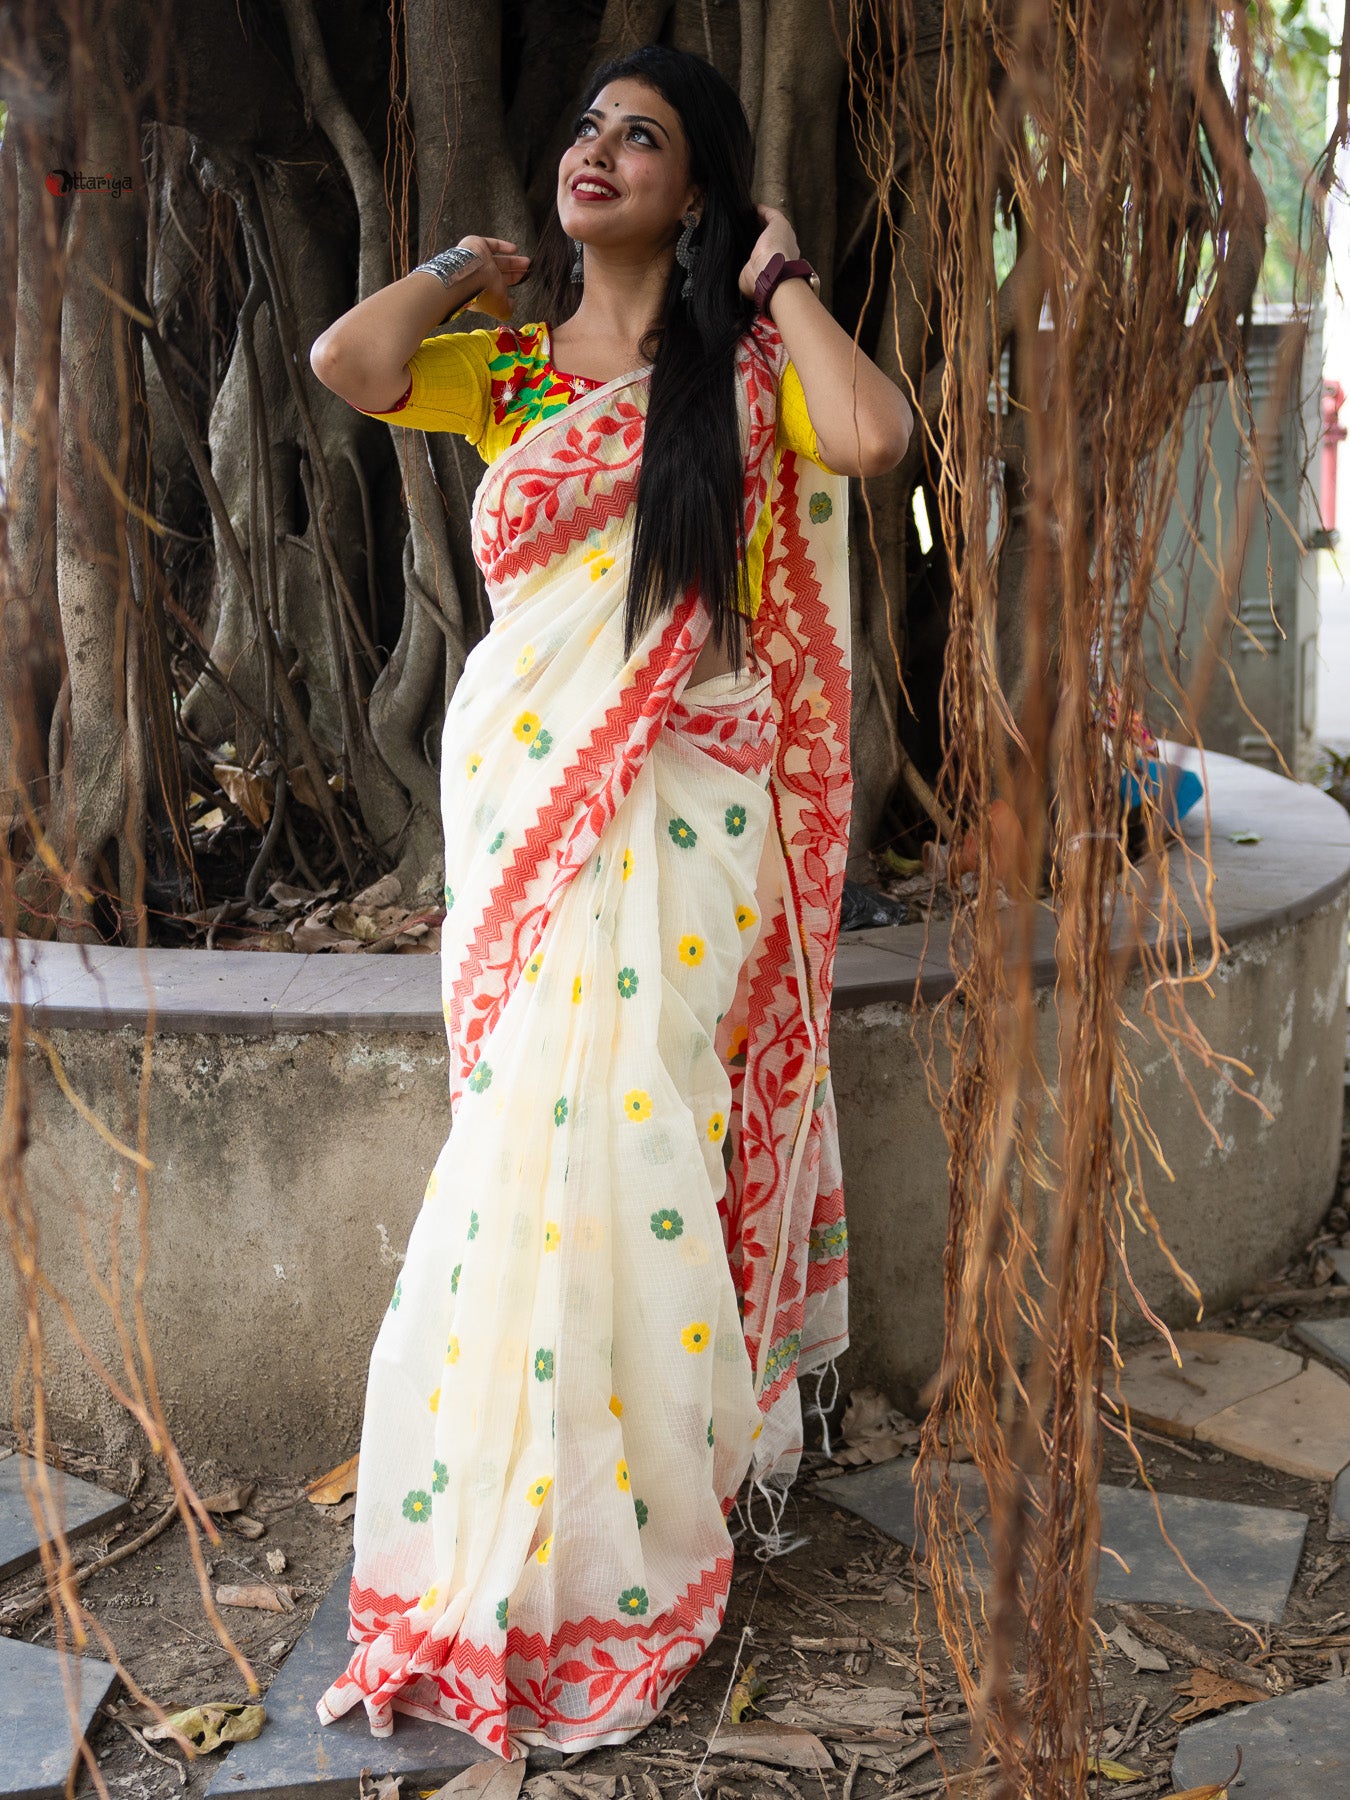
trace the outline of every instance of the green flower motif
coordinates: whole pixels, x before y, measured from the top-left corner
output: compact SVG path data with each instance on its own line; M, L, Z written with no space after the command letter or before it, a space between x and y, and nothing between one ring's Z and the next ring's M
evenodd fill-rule
M683 1234L683 1217L677 1210L665 1208L652 1213L650 1217L650 1227L654 1236L661 1240L672 1241Z
M450 1284L452 1295L457 1293L463 1264L457 1264L452 1272Z
M561 1126L568 1117L568 1102L566 1097L559 1097L554 1106L553 1113L555 1126Z
M416 1489L410 1491L405 1497L402 1504L403 1516L412 1523L420 1523L429 1521L431 1516L431 1496L424 1490Z
M747 815L744 807L738 804L734 804L725 809L725 826L728 833L733 836L738 836L743 833L747 820Z
M444 887L444 896L447 909L453 908L454 902L454 895L452 890L447 883Z
M495 854L501 847L504 841L505 835L504 830L498 832L488 847L488 854Z
M480 1221L476 1210L471 1211L467 1235L469 1240L473 1240L478 1233Z
M482 1093L488 1088L492 1079L492 1070L481 1058L475 1065L469 1077L468 1086L474 1093Z
M648 1595L643 1587L632 1587L619 1595L618 1604L620 1612L628 1616L644 1617L648 1609Z
M496 1621L499 1628L505 1630L508 1624L509 1598L504 1598L499 1602L496 1612Z
M438 1460L433 1460L433 1493L443 1493L448 1486L448 1468L446 1464Z
M625 967L618 972L617 985L620 996L626 999L634 996L638 988L639 979L635 971L630 967Z
M681 818L672 818L668 824L668 831L671 838L678 847L694 847L697 841L697 835L693 827Z
M389 1305L391 1311L397 1310L401 1300L401 1277L396 1283Z
M530 760L542 760L552 747L553 741L551 734L545 729L541 729L531 744L528 753Z
M551 1349L541 1348L536 1351L534 1363L534 1371L536 1379L542 1382L552 1379L554 1375L555 1361L554 1353Z
M634 1497L634 1507L639 1531L643 1528L648 1521L649 1515L649 1510L646 1504L642 1499Z
M713 1447L715 1442L714 1433L714 1427L712 1419L710 1417L707 1430L707 1441L709 1448Z
M832 513L832 501L827 493L820 491L810 496L809 503L809 516L812 522L820 523L829 519Z

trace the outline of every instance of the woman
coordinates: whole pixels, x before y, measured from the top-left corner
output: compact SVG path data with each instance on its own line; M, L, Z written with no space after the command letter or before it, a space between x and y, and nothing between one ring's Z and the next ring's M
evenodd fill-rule
M627 1739L650 1721L721 1625L732 1571L726 1515L750 1470L772 1500L796 1469L802 1441L798 1375L824 1366L845 1344L843 1213L826 1045L831 970L849 815L846 477L893 467L912 425L906 401L820 305L784 215L751 202L751 134L733 90L700 58L651 46L600 69L567 151L533 270L512 243L477 236L363 302L325 331L311 354L319 378L358 408L395 424L465 433L488 463L473 508L473 546L493 608L492 628L469 656L445 718L441 770L446 856L443 980L453 1126L430 1182L372 1358L361 1452L350 1636L360 1646L318 1705L325 1723L363 1701L374 1734L390 1732L393 1709L457 1726L506 1758L539 1744L574 1750ZM434 336L445 315L471 304L504 322L528 269L542 298L538 323Z

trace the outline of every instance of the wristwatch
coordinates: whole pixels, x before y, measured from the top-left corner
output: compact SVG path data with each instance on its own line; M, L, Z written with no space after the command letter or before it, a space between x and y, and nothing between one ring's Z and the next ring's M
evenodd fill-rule
M820 294L820 277L808 260L801 258L788 260L782 252L775 252L768 260L756 281L753 298L757 312L768 313L770 299L777 285L783 280L795 277L807 279L814 292Z

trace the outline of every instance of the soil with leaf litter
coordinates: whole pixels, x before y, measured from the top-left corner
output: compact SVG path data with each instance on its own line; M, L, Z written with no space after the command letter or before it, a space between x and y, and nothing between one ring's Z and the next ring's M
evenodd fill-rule
M569 1756L531 1754L521 1791L530 1800L613 1796L615 1800L669 1800L696 1792L726 1800L862 1800L937 1795L964 1768L968 1724L956 1682L936 1637L928 1590L908 1551L808 1486L810 1480L847 1470L810 1454L784 1520L785 1535L805 1541L767 1564L742 1551L722 1633L652 1726L630 1744ZM1179 1720L1338 1676L1350 1660L1350 1548L1326 1539L1326 1488L1191 1445L1164 1444L1139 1436L1147 1473L1162 1491L1300 1509L1312 1520L1296 1585L1280 1627L1243 1631L1222 1616L1174 1608L1098 1606L1101 1641L1093 1748L1101 1764L1101 1789L1120 1800L1166 1795ZM298 1481L262 1479L207 1463L190 1470L199 1493L235 1508L218 1516L222 1543L205 1547L216 1598L252 1599L221 1613L264 1687L273 1679L351 1549L350 1502L317 1507ZM250 1700L244 1681L205 1619L182 1525L177 1520L134 1554L89 1576L81 1591L137 1680L168 1711ZM145 1738L146 1717L122 1694L101 1711L91 1738L111 1794L137 1800L204 1793L224 1750L187 1760L171 1741ZM161 1515L166 1497L155 1478L71 1447L61 1458L73 1472L135 1494L132 1515L107 1536L76 1545L77 1562L112 1552ZM1315 1280L1320 1244L1274 1288L1219 1324L1275 1340L1287 1332L1292 1305L1279 1297ZM51 1614L34 1600L38 1590L31 1570L0 1586L0 1629L35 1642L52 1642ZM914 1434L882 1405L864 1423L858 1460L905 1451ZM382 1782L379 1740L372 1739L367 1800L410 1800L424 1790ZM1139 1478L1127 1449L1109 1442L1104 1477L1123 1486ZM977 1794L983 1784L954 1780L952 1791ZM922 1641L926 1730L917 1659ZM1339 1236L1346 1218L1333 1212L1330 1228Z

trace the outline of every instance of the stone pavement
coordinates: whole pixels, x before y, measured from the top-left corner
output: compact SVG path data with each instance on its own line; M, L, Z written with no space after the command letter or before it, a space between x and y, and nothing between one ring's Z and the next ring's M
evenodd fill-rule
M1153 1496L1145 1490L1102 1486L1099 1492L1102 1549L1097 1588L1098 1600L1183 1605L1195 1610L1225 1611L1254 1622L1275 1623L1281 1619L1298 1566L1308 1522L1306 1515L1287 1509L1252 1506L1163 1493L1156 1500L1172 1549L1160 1531ZM815 1491L831 1503L852 1511L910 1547L917 1547L912 1458L901 1458L847 1475L816 1482ZM966 1542L975 1579L989 1566L983 1535L984 1491L978 1473L968 1465L953 1466L972 1523ZM1189 1579L1177 1553L1184 1558L1196 1580Z
M81 1736L117 1681L111 1666L90 1656L73 1658L46 1647L0 1636L0 1796L7 1800L59 1800L77 1754L66 1694L66 1680L71 1680ZM37 1470L31 1458L0 1452L0 1580L38 1563L42 1542L24 1489ZM49 1470L58 1492L68 1537L75 1537L115 1522L129 1511L129 1501L60 1471Z
M1306 1688L1192 1724L1181 1733L1173 1764L1173 1785L1177 1790L1224 1782L1232 1775L1239 1743L1243 1752L1241 1772L1231 1791L1237 1800L1341 1800L1350 1793L1350 1677Z
M1182 1360L1178 1369L1165 1344L1153 1343L1127 1357L1118 1386L1133 1418L1147 1428L1187 1440L1191 1438L1304 1479L1333 1482L1350 1461L1350 1385L1331 1369L1274 1346L1232 1333L1178 1332L1174 1338ZM1350 1353L1350 1320L1336 1327L1305 1324L1298 1329L1300 1337L1328 1355L1327 1344L1312 1334L1340 1331L1342 1347Z
M320 1725L314 1703L348 1661L353 1647L347 1637L348 1595L353 1563L349 1560L339 1571L308 1629L299 1639L265 1696L268 1723L259 1739L232 1747L206 1791L207 1800L233 1796L248 1800L347 1800L361 1771L404 1777L404 1792L415 1791L411 1784L442 1783L470 1764L487 1760L476 1741L440 1726L397 1715L391 1738L373 1738L361 1705L331 1725Z

